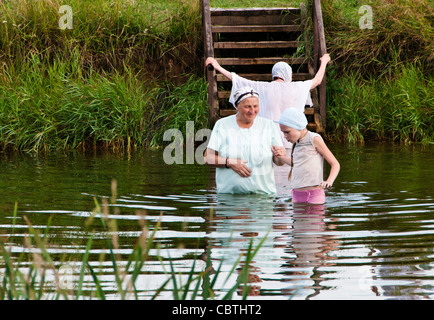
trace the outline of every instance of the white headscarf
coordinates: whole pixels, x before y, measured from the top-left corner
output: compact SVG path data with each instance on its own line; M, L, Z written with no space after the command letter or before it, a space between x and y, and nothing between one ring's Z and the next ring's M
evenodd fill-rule
M278 62L273 66L272 71L273 81L275 77L278 77L287 82L291 82L292 80L292 68L285 62L281 62Z
M308 122L306 117L304 113L299 110L295 108L287 108L281 115L279 120L278 123L282 124L288 127L298 130L302 130L307 127Z
M259 93L254 90L253 88L246 86L239 88L234 94L234 100L233 104L235 108L237 107L240 102L247 98L251 97L255 97L259 99Z

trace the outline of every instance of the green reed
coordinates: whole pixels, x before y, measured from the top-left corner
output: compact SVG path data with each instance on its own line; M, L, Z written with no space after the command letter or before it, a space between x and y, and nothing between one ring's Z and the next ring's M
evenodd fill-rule
M330 83L328 93L329 105L327 114L330 127L335 129L329 135L332 139L356 143L362 143L366 140L390 140L408 143L415 142L430 143L434 142L434 130L431 124L434 119L434 99L432 93L434 89L434 83L433 78L423 74L422 70L413 64L402 66L394 79L387 78L379 79L373 76L365 80L360 74L352 73L347 77L337 79L332 77L328 78Z
M366 0L346 1L335 0L322 3L327 46L341 72L345 72L350 69L367 76L371 75L376 77L393 76L401 64L416 63L423 68L424 74L428 75L433 73L433 41L434 27L432 23L432 4L427 0L398 0L394 1L376 0ZM365 12L359 13L359 8L364 5L369 5L372 10L372 28L360 28L359 22Z
M0 86L0 115L0 132L1 136L0 149L8 149L30 151L69 149L96 147L126 151L136 148L162 145L164 130L169 128L182 129L187 120L195 121L196 127L207 127L206 82L201 78L192 76L178 86L172 83L157 85L153 83L146 84L135 74L126 67L123 73L102 74L97 72L84 79L76 75L81 73L79 68L75 69L75 75L68 73L70 64L78 64L78 56L66 62L58 57L49 68L43 67L44 63L40 61L39 56L33 56L25 65L19 77L6 74L8 86Z
M363 142L367 140L390 140L404 142L414 142L433 143L434 135L431 123L434 117L434 110L432 94L433 88L433 26L430 20L433 12L428 0L411 1L407 0L389 1L380 0L362 1L337 1L322 2L327 46L333 60L333 66L328 67L327 78L328 101L327 112L329 138L350 142ZM362 16L358 11L362 5L369 5L372 9L372 28L360 29L359 22Z
M0 300L39 300L53 299L76 300L89 299L106 300L108 295L116 295L117 299L138 300L143 292L136 287L140 275L147 274L152 276L146 268L147 263L156 259L160 261L166 279L155 291L150 299L156 299L164 292L170 292L174 300L217 299L215 295L217 279L222 277L223 260L214 271L209 247L205 257L193 257L193 263L189 271L178 271L170 258L163 259L160 253L164 250L156 241L156 234L161 228L161 220L151 227L145 219L145 212L137 212L140 235L130 248L132 252L125 257L115 252L119 249L118 228L116 219L111 217L112 214L120 214L116 208L113 213L110 205L116 202L116 181L112 182L112 196L110 200L103 198L100 204L95 198L95 208L85 224L88 234L83 254L50 254L49 250L59 246L50 243L50 239L56 237L51 235L50 230L52 216L48 220L47 225L43 232L33 226L26 216L22 217L28 225L28 234L25 234L21 253L12 253L8 240L15 235L0 237ZM238 272L238 279L221 298L222 300L231 299L236 290L241 290L243 299L246 299L250 288L248 282L251 262L267 237L265 237L254 246L252 238L247 249L235 262L225 281L225 284L233 273ZM95 237L103 237L108 253L100 254L99 262L109 261L111 265L105 265L97 270L97 261L91 260L91 252L94 247ZM65 264L72 264L81 266L77 276L72 275L76 281L69 287L63 287L61 268ZM108 290L103 287L101 277L106 276L109 271L114 277L113 288ZM18 217L17 204L13 216L13 230ZM205 267L198 271L198 259L205 260ZM151 249L157 249L157 256L150 254ZM181 275L187 276L185 281L180 278ZM95 226L95 220L100 221ZM172 288L166 288L171 284ZM166 268L168 262L169 269Z
M172 2L162 1L140 1L72 0L67 2L72 11L72 29L59 29L59 22L63 17L63 13L59 13L59 9L64 3L59 0L24 1L14 0L0 3L0 60L15 68L19 68L21 64L33 55L41 55L50 62L60 54L66 60L78 51L82 70L88 72L103 70L107 72L122 71L126 65L135 72L141 72L150 77L178 77L183 73L194 72L198 66L195 55L200 38L200 20L199 7L196 1L188 0Z
M174 107L170 104L184 98L191 101L185 119L194 113L203 114L205 81L200 75L201 65L198 55L201 40L199 7L197 1L189 0L172 2L160 1L82 1L74 0L67 2L73 12L72 29L61 30L58 25L62 14L58 12L62 2L58 0L0 2L0 149L8 149L29 151L97 147L119 150L129 150L135 147L160 146L162 142L153 133L164 131L162 127L172 125L168 118L166 107ZM202 117L198 127L207 127ZM189 97L178 96L186 93Z

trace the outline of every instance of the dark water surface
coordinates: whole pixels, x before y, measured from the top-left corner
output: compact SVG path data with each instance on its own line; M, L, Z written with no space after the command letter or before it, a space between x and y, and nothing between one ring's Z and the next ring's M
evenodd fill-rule
M249 299L434 299L434 146L408 146L384 144L353 146L334 144L329 147L341 163L341 171L333 188L327 192L327 203L322 206L293 206L288 190L280 188L276 196L216 195L213 169L198 164L168 165L163 162L163 150L121 156L96 154L41 155L37 156L0 154L0 233L12 255L31 250L23 245L28 228L24 216L43 234L51 216L49 253L56 259L58 268L69 267L75 280L80 270L79 262L65 261L75 257L80 260L91 233L94 239L89 259L101 275L102 285L109 298L118 298L103 230L95 218L91 226L86 225L95 207L95 200L100 204L105 200L109 203L111 218L117 221L118 247L115 251L124 263L140 235L139 212L146 212L145 218L151 231L161 221L149 262L144 266L135 286L142 298L147 299L166 281L171 259L182 284L194 262L197 272L205 269L204 257L210 253L214 270L221 268L214 288L217 299L225 294L237 281L237 271L231 272L239 257L245 253L252 238L254 245L265 239L251 266ZM172 298L170 290L164 290L159 297ZM86 274L87 289L92 290L92 279ZM117 182L116 195L112 191L112 180ZM13 215L16 202L18 206L15 224ZM235 292L232 299L241 299L240 292ZM4 270L3 265L0 269L0 278Z

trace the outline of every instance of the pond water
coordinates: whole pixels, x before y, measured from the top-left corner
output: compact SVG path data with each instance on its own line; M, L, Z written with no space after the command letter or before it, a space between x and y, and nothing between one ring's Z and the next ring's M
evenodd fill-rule
M88 224L96 203L108 202L110 217L117 222L117 245L114 251L119 257L119 265L125 264L141 232L139 211L144 214L151 233L160 221L148 261L143 267L135 285L141 299L150 299L166 280L172 267L179 275L179 283L185 282L192 267L199 272L205 269L207 258L219 276L213 288L217 299L223 297L234 284L251 240L254 248L263 242L250 265L248 299L434 299L434 146L408 146L384 144L369 144L362 146L333 144L329 147L341 163L341 171L333 188L327 192L327 203L321 206L293 205L287 189L280 187L276 196L242 195L217 195L215 191L214 170L198 164L166 165L163 160L163 150L147 151L131 155L83 154L79 153L42 155L0 154L0 234L11 254L17 256L32 249L24 245L28 227L25 216L42 235L51 216L48 250L59 269L65 266L71 269L73 282L78 278L81 258L90 235L94 236L89 257L109 298L117 299L116 285L104 231L97 219ZM171 281L159 294L158 298L173 299ZM92 289L92 277L86 273L83 291L86 295ZM242 299L242 289L234 291L232 299ZM3 264L0 269L0 279L4 270ZM15 203L18 211L14 218ZM111 188L114 180L117 187Z

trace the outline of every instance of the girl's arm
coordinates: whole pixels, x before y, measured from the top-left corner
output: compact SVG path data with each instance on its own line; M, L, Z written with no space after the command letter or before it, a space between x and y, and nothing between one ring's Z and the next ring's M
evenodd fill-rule
M276 146L272 145L271 149L273 153L273 161L276 165L280 166L286 163L287 164L292 166L291 159L291 158L286 155L286 150L284 147Z
M207 66L211 64L216 70L222 74L227 78L230 80L232 80L232 73L220 66L220 65L215 58L211 57L208 57L205 63L205 66Z
M332 186L340 170L340 165L338 161L333 154L329 149L321 138L317 137L315 137L313 141L314 146L316 149L324 158L330 165L331 167L329 175L326 181L321 182L320 185L323 188L328 188Z

